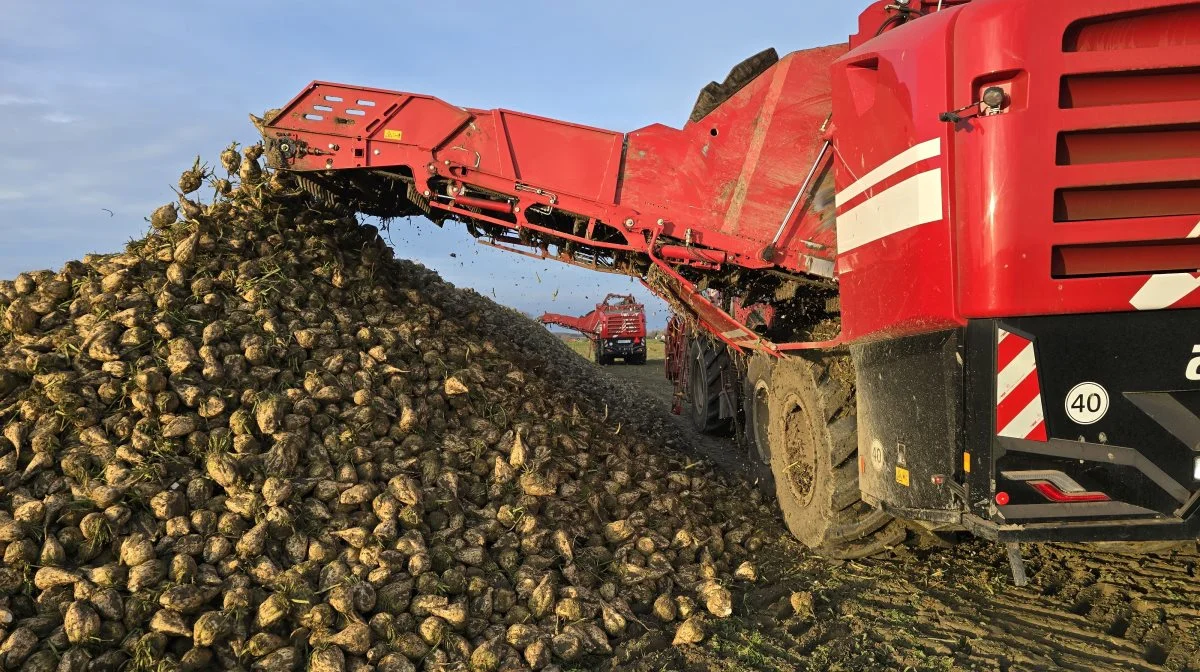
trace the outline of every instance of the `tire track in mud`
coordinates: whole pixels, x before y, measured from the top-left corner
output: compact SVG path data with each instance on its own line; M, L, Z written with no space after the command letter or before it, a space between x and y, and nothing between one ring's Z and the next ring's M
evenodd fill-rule
M863 666L846 669L1117 670L1200 670L1196 641L1200 620L1185 602L1200 590L1188 582L1196 567L1195 552L1163 558L1099 554L1083 550L1047 546L1030 553L1033 580L1028 588L1012 587L1001 550L976 542L952 549L822 568L818 559L803 559L782 582L812 589L815 602L826 605L814 615L815 626L830 620L849 625L846 639L861 631L874 643L852 650ZM772 635L783 639L794 623L785 617ZM806 669L824 669L811 663Z
M840 605L842 615L852 614L867 625L885 632L898 625L920 634L914 643L927 655L953 658L958 666L977 665L998 669L1071 669L1090 670L1104 667L1139 670L1158 669L1141 658L1141 647L1094 630L1086 619L1059 608L1043 606L1038 594L1008 595L994 581L970 584L955 580L930 579L915 589L894 581L871 582L881 569L892 576L919 573L920 569L881 562L876 566L864 569L858 576L863 590Z
M830 574L853 583L853 590L834 591L828 598L842 617L850 616L880 633L920 633L913 643L927 656L951 657L954 669L1200 670L1200 609L1200 585L1194 581L1198 558L1194 549L1165 556L1134 556L1050 545L1027 547L1032 577L1029 587L1016 588L1009 582L1007 565L1000 548L974 541L955 549L915 555L908 562L889 559L869 561Z
M1043 585L1071 610L1112 634L1142 644L1147 660L1173 670L1200 670L1200 584L1195 580L1200 558L1194 543L1185 548L1164 554L1144 555L1091 551L1087 547L1046 545L1036 551L1045 564L1040 574L1044 575Z
M1032 581L1026 589L1011 586L1002 552L976 541L954 549L837 565L804 555L800 548L781 538L766 548L763 587L742 596L733 620L711 624L711 637L701 648L650 650L621 668L635 670L992 670L1010 672L1029 670L1200 670L1200 618L1183 603L1200 589L1186 583L1197 567L1195 552L1145 560L1150 571L1135 558L1054 547L1030 548ZM792 591L812 595L813 614L796 616L787 601Z

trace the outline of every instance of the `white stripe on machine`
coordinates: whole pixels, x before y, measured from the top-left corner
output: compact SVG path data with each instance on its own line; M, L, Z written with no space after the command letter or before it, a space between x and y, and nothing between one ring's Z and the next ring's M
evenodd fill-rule
M839 255L856 248L909 229L943 219L942 170L938 168L914 176L888 189L837 217L837 242Z
M925 160L936 157L941 155L941 138L935 138L912 147L882 164L863 177L839 192L836 196L836 204L839 208L881 182L905 169Z
M1129 302L1136 310L1158 310L1168 308L1182 300L1200 288L1200 278L1190 273L1155 274L1139 290Z
M1168 308L1185 298L1193 292L1200 288L1200 279L1191 273L1155 274L1139 290L1129 302L1136 310L1158 310ZM1198 223L1186 237L1192 239L1200 237L1200 223Z
M1002 328L997 328L996 418L996 428L998 436L1046 442L1047 436L1034 343L1030 340L1012 333ZM1016 397L1011 395L1024 385L1022 392ZM1015 356L1008 355L1015 351ZM1026 395L1032 396L1028 401Z

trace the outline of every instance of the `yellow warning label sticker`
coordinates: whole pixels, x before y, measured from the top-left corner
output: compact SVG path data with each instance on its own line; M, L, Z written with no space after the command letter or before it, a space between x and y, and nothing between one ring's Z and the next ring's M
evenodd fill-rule
M402 140L402 130L390 129L385 129L383 135L384 139L391 140Z
M910 476L909 471L905 468L898 466L896 467L895 478L897 483L905 487L910 487Z
M965 452L963 454L963 470L966 474L971 472L971 458L969 453Z

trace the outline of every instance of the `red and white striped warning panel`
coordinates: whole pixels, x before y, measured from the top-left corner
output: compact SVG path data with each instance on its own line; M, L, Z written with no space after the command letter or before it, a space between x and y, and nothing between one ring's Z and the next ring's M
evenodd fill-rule
M996 429L999 436L1038 441L1048 441L1033 342L1003 329L998 329L997 366Z

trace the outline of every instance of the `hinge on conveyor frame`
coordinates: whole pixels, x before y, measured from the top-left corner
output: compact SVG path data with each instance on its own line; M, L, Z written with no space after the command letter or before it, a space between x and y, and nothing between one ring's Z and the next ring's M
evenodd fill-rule
M424 197L421 193L417 191L415 184L411 182L407 184L407 198L410 201L427 216L432 216L432 211L428 199Z
M514 184L514 191L523 191L533 193L540 196L546 196L548 199L550 204L553 205L558 202L558 196L555 194L541 188L535 187L518 182Z

